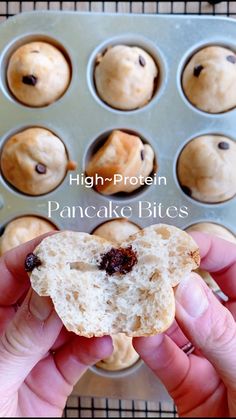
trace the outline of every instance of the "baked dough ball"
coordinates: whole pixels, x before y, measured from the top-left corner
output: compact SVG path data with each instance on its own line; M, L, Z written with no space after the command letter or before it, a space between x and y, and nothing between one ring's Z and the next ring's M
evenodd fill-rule
M186 194L199 201L210 203L216 203L225 201L233 197L236 193L236 143L229 138L217 135L204 135L196 138L188 143L184 148L180 155L177 166L178 179L183 190Z
M98 367L106 370L113 371L122 370L127 368L131 366L139 360L139 356L135 350L132 345L132 338L120 333L112 336L113 346L114 349L112 355L107 358L102 360L96 364Z
M86 170L87 175L93 177L96 184L95 189L99 192L105 195L115 194L121 192L129 193L137 189L141 186L143 179L150 175L154 167L154 153L151 146L147 144L143 144L142 140L138 137L115 129L110 135L103 146L93 155L88 164ZM123 177L118 179L116 176L117 174ZM102 181L98 178L100 177L104 180ZM135 177L139 180L136 182Z
M7 224L3 234L0 239L0 255L16 247L41 235L50 231L56 230L55 226L49 222L39 217L35 216L24 216L13 220Z
M39 195L47 193L56 188L62 181L65 177L68 165L68 160L65 147L61 140L45 128L29 128L14 135L4 144L1 155L1 171L6 180L17 189L25 194L34 195Z
M192 225L185 230L188 232L194 231L197 231L210 234L231 242L236 243L236 238L229 230L222 226L221 225L209 222L203 222ZM210 288L214 291L219 291L220 289L218 285L209 273L199 268L196 271L205 281Z
M107 49L104 54L99 54L96 64L94 78L97 91L101 99L109 105L114 108L122 110L131 110L142 107L148 103L154 94L155 83L158 73L157 65L149 54L139 47L134 47L123 45L117 45Z
M67 89L70 83L71 73L70 67L62 52L52 45L45 42L30 42L20 47L14 52L10 58L7 70L7 81L11 92L19 101L26 105L34 107L40 107L48 105L59 99Z
M218 46L210 46L202 49L194 54L184 69L182 81L183 89L186 96L191 103L198 108L206 112L213 113L219 113L227 111L235 107L236 105L236 55L232 50Z
M55 234L43 239L33 252L27 255L25 261L25 269L29 274L32 287L40 296L50 296L52 300L57 313L68 330L85 337L112 335L119 333L124 333L128 336L149 336L161 333L168 329L174 320L175 310L174 288L194 269L198 268L200 261L199 248L189 234L173 226L162 224L158 224L144 228L121 243L114 243L97 236L81 232L66 231Z
M104 223L94 230L93 234L101 237L107 240L117 242L125 240L131 235L134 234L140 230L138 226L131 222L125 219L115 219L117 220L112 220L105 223Z

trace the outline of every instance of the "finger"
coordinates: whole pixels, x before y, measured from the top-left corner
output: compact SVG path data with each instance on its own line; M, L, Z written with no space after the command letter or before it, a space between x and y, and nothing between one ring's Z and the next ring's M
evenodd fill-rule
M150 367L163 383L171 395L176 388L180 385L187 373L190 365L189 357L166 335L162 334L146 338L133 338L133 345L135 349L139 354L146 364Z
M0 307L0 336L3 334L7 326L7 325L11 320L14 316L16 311L15 311L14 307L3 307L5 308Z
M46 355L58 336L62 327L62 323L53 308L51 301L48 297L39 297L34 291L30 290L24 302L8 325L3 335L0 340L0 394L3 390L5 395L16 391L34 366Z
M105 336L101 338L88 338L76 336L73 340L63 347L58 350L54 356L54 360L57 367L60 372L64 378L69 384L74 385L89 366L94 364L100 360L110 356L113 350L112 341L109 336Z
M236 388L235 375L236 377L236 365L235 361L236 345L236 324L230 312L216 299L214 295L198 274L193 273L187 278L180 283L175 292L176 300L176 316L177 320L185 334L213 365L224 382L230 388Z
M55 234L55 232L51 232L43 235L37 238L15 248L4 254L0 259L0 306L15 304L22 295L26 292L30 285L29 281L29 277L24 268L25 263L25 259L28 254L34 251L35 248L42 240L44 238L51 234Z
M212 276L216 281L222 290L228 297L232 298L236 298L236 281L234 280L236 276L236 245L232 243L211 235L203 233L195 232L191 232L191 235L197 243L200 249L201 259L201 268L211 273Z
M67 398L72 391L74 385L89 366L97 362L97 361L110 355L112 351L112 345L111 338L107 337L86 339L85 338L73 335L74 337L72 340L56 351L55 356L49 355L38 363L27 378L25 382L29 389L39 398L45 400L53 406L57 406L62 410L64 407Z
M174 321L170 327L165 333L166 335L170 337L173 342L175 342L178 347L181 348L185 347L189 342L189 341L180 328L175 319Z
M66 329L64 325L60 333L55 342L52 346L51 348L51 352L54 352L71 340L74 338L74 333L66 330Z
M153 371L162 382L171 396L174 400L178 407L178 413L181 415L187 415L188 411L192 411L205 402L206 398L211 396L218 387L220 382L219 378L211 364L206 360L193 355L187 356L167 335L157 335L157 336L145 338L137 338L133 339L133 344L136 350L144 361ZM194 399L192 396L194 393Z

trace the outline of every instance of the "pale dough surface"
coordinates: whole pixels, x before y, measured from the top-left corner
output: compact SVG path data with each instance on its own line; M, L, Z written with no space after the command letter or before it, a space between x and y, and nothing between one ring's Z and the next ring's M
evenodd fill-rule
M100 368L112 371L122 370L131 366L139 360L139 356L135 350L132 345L132 338L120 333L112 336L113 344L114 349L112 355L107 358L102 360L96 364Z
M184 92L189 101L198 108L206 112L213 113L219 113L227 111L235 107L236 105L236 55L232 50L218 46L211 46L204 48L194 54L186 66L183 73L182 82Z
M122 110L131 110L142 107L148 103L154 94L155 83L158 73L157 66L152 57L145 51L139 47L122 45L117 45L107 49L103 55L98 56L94 75L96 88L99 95L102 100L114 108Z
M14 135L7 140L3 147L1 157L1 171L8 182L21 192L31 195L39 195L47 193L51 191L59 185L65 177L68 163L68 159L65 147L62 141L49 130L42 128L29 128ZM36 167L42 168L42 164L46 169L46 173L38 173Z
M20 47L14 52L10 58L7 70L7 81L11 92L19 101L26 105L34 107L39 107L48 105L59 99L67 89L69 85L71 76L70 66L62 52L51 44L44 42L30 42Z
M183 188L188 188L190 196L195 199L203 202L214 203L225 201L233 197L236 193L236 142L226 137L215 135L206 135L195 138L186 145L181 153L178 161L177 170L179 181ZM221 144L228 149L219 148Z
M46 220L36 216L23 216L12 221L8 223L5 229L3 234L0 238L0 255L2 255L6 252L16 247L41 235L50 231L56 230L55 226Z

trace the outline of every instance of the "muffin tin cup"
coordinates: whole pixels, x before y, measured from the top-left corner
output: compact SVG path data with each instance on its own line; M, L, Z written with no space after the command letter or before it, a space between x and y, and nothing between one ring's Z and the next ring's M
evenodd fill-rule
M117 379L124 378L134 373L143 365L143 362L140 357L134 364L126 368L119 370L107 370L100 367L98 367L95 365L91 367L90 366L90 370L94 372L96 374L102 377L112 379Z
M2 226L17 216L31 213L48 219L60 229L70 229L90 233L101 224L112 219L126 217L141 227L160 222L171 224L184 229L190 225L203 221L211 221L225 226L235 234L235 221L236 203L235 198L219 204L207 204L195 201L186 195L180 188L176 174L176 163L180 152L189 140L204 134L218 133L236 140L235 122L236 109L220 114L208 114L193 107L186 99L181 87L181 75L184 65L191 55L203 45L219 45L229 47L236 51L235 31L236 23L233 19L203 16L94 14L90 13L52 12L43 12L24 13L11 19L0 26L0 63L1 67L0 88L0 144L1 148L9 133L16 131L19 127L42 126L56 133L64 143L70 158L78 162L77 172L68 172L66 178L54 191L43 196L31 197L18 193L0 177L0 220ZM141 134L144 139L153 146L159 168L157 175L166 178L166 184L148 186L130 196L104 196L83 185L69 184L70 176L81 178L89 149L97 137L118 128ZM103 103L98 97L94 88L92 71L96 55L109 45L113 45L119 43L135 44L147 50L157 62L161 75L157 91L150 103L140 109L132 111L118 111ZM6 66L9 55L24 40L48 39L61 46L70 60L72 69L72 77L70 85L63 97L49 106L37 109L24 106L15 100L9 92L6 83ZM90 395L134 399L165 400L169 397L152 372L143 364L132 373L114 380L100 375L94 368L86 373L80 380L75 389L81 395ZM103 218L95 212L101 207L108 209ZM187 207L188 216L183 216L179 209ZM75 217L72 210L78 206ZM84 209L91 208L86 216ZM49 215L49 204L53 210Z

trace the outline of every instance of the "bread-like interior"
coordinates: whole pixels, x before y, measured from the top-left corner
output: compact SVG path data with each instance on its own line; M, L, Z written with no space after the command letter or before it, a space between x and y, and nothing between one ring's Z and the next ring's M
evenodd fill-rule
M40 262L40 266L34 268L30 275L32 287L40 296L51 296L56 311L68 330L87 337L124 333L129 336L146 336L160 333L167 329L173 321L175 313L175 305L173 288L194 269L198 268L200 259L197 245L187 233L172 226L160 224L148 227L131 236L125 241L118 245L101 238L84 233L65 231L48 237L41 242L34 252ZM135 255L131 270L126 264L125 269L130 271L126 273L117 272L110 274L104 268L104 254L108 265L119 268L116 264L116 251L117 247Z

